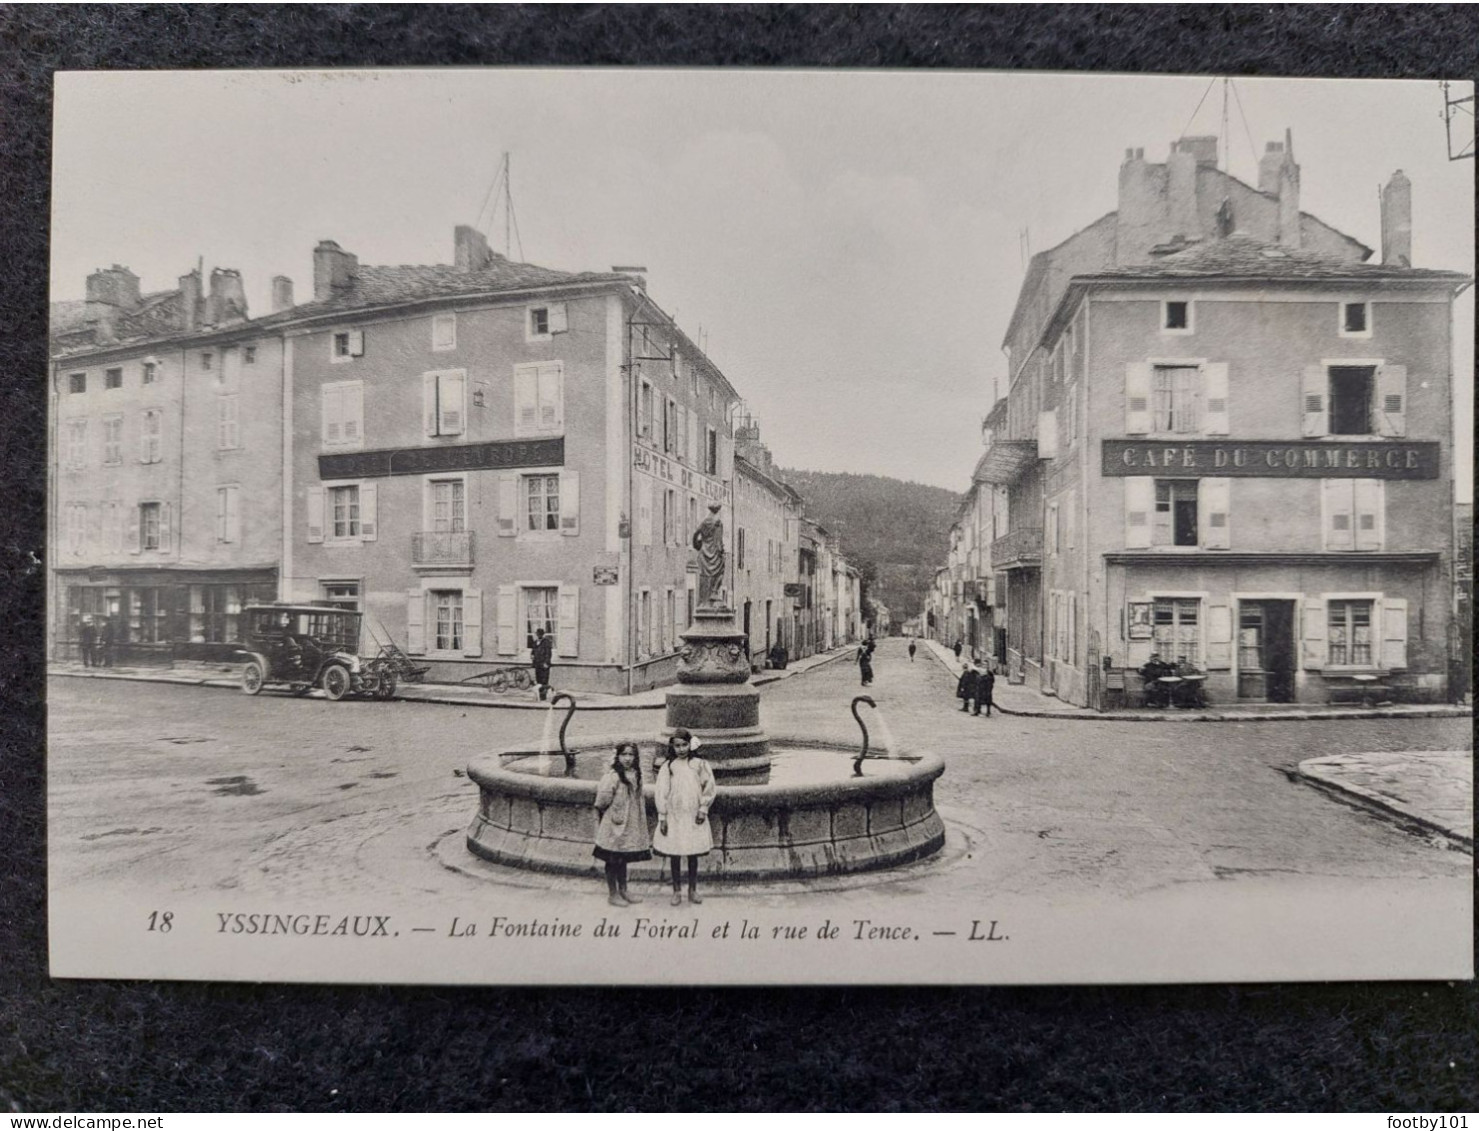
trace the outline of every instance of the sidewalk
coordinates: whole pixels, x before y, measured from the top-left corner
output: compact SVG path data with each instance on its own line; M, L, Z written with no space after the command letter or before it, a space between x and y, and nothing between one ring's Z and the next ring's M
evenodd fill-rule
M1304 704L1228 707L1216 706L1201 710L1131 708L1102 712L1071 705L1022 685L1011 685L1003 674L998 674L993 691L994 706L1005 714L1028 717L1137 722L1263 722L1398 718L1445 718L1472 717L1472 707L1437 704L1392 705L1378 707L1330 706ZM920 640L921 645L937 659L955 681L964 667L950 649L933 640Z
M1313 785L1389 814L1437 831L1472 848L1473 844L1473 758L1469 751L1408 751L1340 754L1310 759L1299 763L1299 774Z
M97 667L56 663L48 666L48 676L139 681L222 688L239 688L239 667L228 665L204 665L189 668ZM471 707L542 711L549 709L549 701L539 701L534 690L499 692L456 684L400 683L395 691L397 700ZM574 693L581 711L664 709L666 702L666 686L628 695L616 695L593 692ZM793 662L783 671L764 670L751 678L751 685L757 687L791 678L853 654L856 645L849 645ZM557 664L553 673L558 681L559 669Z

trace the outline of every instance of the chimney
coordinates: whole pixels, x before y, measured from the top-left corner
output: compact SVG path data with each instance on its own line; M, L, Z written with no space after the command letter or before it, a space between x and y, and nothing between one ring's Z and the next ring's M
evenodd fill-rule
M314 250L314 301L324 301L333 297L335 291L343 290L351 286L358 273L358 261L356 256L345 251L333 240L321 240Z
M242 279L239 271L228 268L213 268L210 278L210 292L208 304L209 321L214 325L244 320L247 316L247 306Z
M1218 164L1218 149L1219 141L1216 136L1196 136L1179 138L1173 145L1173 149L1191 153L1195 159L1197 166L1216 168Z
M1279 179L1285 160L1283 142L1271 141L1266 143L1266 150L1259 164L1258 188L1260 192L1273 196L1278 194Z
M141 297L138 278L126 267L115 264L111 268L97 270L87 278L85 294L88 302L104 303L124 311L131 311L139 306Z
M1178 235L1190 240L1199 236L1199 225L1197 212L1196 179L1199 161L1195 147L1183 144L1184 140L1173 143L1167 163L1168 234L1173 238Z
M1115 261L1118 266L1148 262L1150 248L1161 242L1165 218L1166 166L1149 165L1145 162L1143 148L1125 149L1125 158L1119 173L1116 221Z
M484 270L492 264L493 254L483 233L468 225L457 225L454 230L454 265L457 272L466 273Z
M1401 170L1396 170L1380 193L1382 263L1388 265L1410 267L1412 254L1411 227L1411 183Z
M292 279L286 276L280 275L272 277L272 290L271 313L277 313L294 307L293 284Z
M1299 190L1300 172L1293 158L1292 130L1286 130L1286 139L1284 145L1284 161L1278 181L1278 243L1285 247L1297 249L1301 246Z
M189 273L179 277L179 287L181 298L181 329L186 332L194 331L198 326L200 321L202 289L199 270L193 270Z

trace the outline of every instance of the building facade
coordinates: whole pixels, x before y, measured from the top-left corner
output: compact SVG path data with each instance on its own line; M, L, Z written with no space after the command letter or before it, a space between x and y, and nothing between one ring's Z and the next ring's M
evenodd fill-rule
M777 475L770 450L761 442L759 426L748 416L735 428L735 505L734 604L740 625L749 639L752 666L759 667L777 643L790 655L796 655L796 614L799 571L799 534L802 503L800 495Z

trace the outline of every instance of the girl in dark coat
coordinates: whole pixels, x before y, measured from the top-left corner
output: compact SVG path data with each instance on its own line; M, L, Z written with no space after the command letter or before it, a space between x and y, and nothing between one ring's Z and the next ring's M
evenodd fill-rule
M630 862L650 859L651 839L647 820L638 747L634 741L618 742L610 769L599 782L595 802L598 824L593 855L603 861L608 888L608 903L618 907L641 902L640 897L632 895L628 888L628 866Z

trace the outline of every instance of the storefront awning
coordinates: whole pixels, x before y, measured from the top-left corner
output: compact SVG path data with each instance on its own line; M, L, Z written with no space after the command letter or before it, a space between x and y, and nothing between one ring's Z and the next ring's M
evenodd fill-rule
M994 440L978 461L973 476L975 481L997 484L1008 484L1019 478L1038 458L1037 443L1033 440Z

